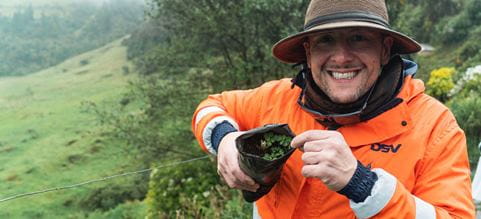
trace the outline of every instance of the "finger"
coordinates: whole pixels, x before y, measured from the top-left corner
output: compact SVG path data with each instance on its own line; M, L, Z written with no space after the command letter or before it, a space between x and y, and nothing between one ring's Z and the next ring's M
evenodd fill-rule
M231 174L230 174L226 177L229 185L232 188L240 189L255 192L259 188L259 184L255 183L253 179L246 175L242 173L238 173L231 172Z
M313 165L304 165L302 168L301 172L304 177L319 178L323 175L322 172L323 168L324 169L321 164L315 164Z
M231 165L227 166L229 167L223 167L221 164L219 167L219 171L218 171L225 181L230 188L242 189L245 190L252 191L256 191L259 187L259 186L252 178L248 176L235 164Z
M324 163L329 166L331 166L337 163L340 163L337 160L342 159L340 153L339 155L338 151L327 148L319 152L306 152L302 155L301 159L302 159L304 164L307 165L312 165L317 164Z
M303 175L303 176L308 177L317 178L324 182L325 183L331 182L332 180L333 171L323 163L318 163L320 164L310 165L304 165L301 171Z
M322 162L322 155L321 153L313 152L305 152L302 156L301 158L305 166L306 165L314 165L319 163Z
M349 148L349 147L342 136L338 137L339 136L331 136L331 137L324 139L306 142L303 147L304 151L307 152L319 152L323 150L329 149L338 150L342 150L345 148Z
M238 182L241 184L249 185L250 186L254 186L256 183L252 178L247 175L239 168L240 169L237 169L232 172L235 179L237 179L237 183Z
M304 132L294 137L291 143L291 147L295 147L296 148L301 147L307 142L324 139L328 138L334 135L334 131L320 130L311 130Z
M318 140L306 142L303 147L305 153L306 152L319 152L326 148L331 142L330 143L329 139L324 139L322 140Z
M344 188L347 183L348 183L351 176L346 180L348 181L344 180L343 179L338 177L333 170L321 164L316 164L318 165L305 165L302 169L301 173L302 171L303 176L311 178L317 178L323 182L328 188L329 189L333 191L338 191L343 188Z

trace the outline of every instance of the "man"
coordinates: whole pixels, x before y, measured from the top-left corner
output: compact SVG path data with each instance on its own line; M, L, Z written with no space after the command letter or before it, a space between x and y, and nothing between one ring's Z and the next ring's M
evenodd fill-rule
M205 150L217 155L219 173L230 187L254 192L260 186L241 171L238 164L235 139L246 130L273 123L287 123L296 135L291 145L298 148L285 164L280 179L270 192L255 203L255 215L266 218L474 218L474 208L471 196L470 174L464 133L457 124L451 112L439 102L423 93L424 87L422 81L413 78L417 68L416 64L402 59L398 56L420 51L419 44L407 36L390 29L385 2L381 0L313 0L308 7L303 31L288 37L274 45L273 53L276 58L286 63L302 63L304 67L294 80L285 79L269 82L255 89L240 91L231 91L209 96L207 100L203 101L195 112L192 125L198 141Z

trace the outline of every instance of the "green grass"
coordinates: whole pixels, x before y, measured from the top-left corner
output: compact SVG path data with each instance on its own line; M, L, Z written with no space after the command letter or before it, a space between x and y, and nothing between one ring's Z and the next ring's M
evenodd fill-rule
M15 194L41 190L46 188L62 186L114 174L132 169L122 149L113 143L104 140L100 134L101 130L96 124L94 115L83 110L82 101L105 102L118 102L119 97L127 90L127 83L135 74L124 74L123 66L133 67L126 61L126 48L120 45L121 39L106 46L70 59L58 65L28 76L0 78L0 164L0 199ZM92 213L92 217L110 217L108 212L90 212L70 204L95 188L109 186L111 182L106 182L82 188L49 193L0 203L0 218L82 218ZM123 209L131 211L144 208L144 203L132 203L113 211L113 216Z

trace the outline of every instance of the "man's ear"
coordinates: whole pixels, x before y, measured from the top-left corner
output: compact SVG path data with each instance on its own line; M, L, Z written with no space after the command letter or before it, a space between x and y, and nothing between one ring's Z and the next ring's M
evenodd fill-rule
M310 49L310 45L308 40L307 39L304 43L303 41L303 45L305 52L306 58L306 62L309 68L311 67L310 62L310 56L311 58Z
M392 37L388 36L385 36L382 43L382 48L381 61L382 65L386 65L388 63L391 56L391 50L394 40Z

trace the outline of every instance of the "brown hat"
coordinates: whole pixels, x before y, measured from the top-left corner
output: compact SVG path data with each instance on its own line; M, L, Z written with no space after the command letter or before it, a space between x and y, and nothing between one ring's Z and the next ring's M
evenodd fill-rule
M401 33L395 31L390 28L387 10L384 0L311 0L305 16L304 30L281 40L274 45L272 50L275 57L284 62L291 63L298 63L306 60L303 44L309 34L315 33L320 31L340 28L355 27L362 27L375 29L382 32L387 35L393 37L394 41L391 51L398 54L407 54L421 51L421 46L416 41Z

